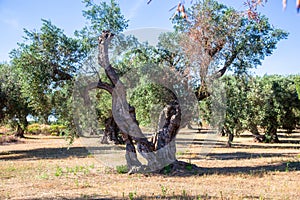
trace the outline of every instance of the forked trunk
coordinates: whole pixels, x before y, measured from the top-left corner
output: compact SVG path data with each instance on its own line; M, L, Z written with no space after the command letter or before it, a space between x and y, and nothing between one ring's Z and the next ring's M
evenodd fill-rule
M158 130L150 142L142 132L136 119L135 109L128 102L126 96L126 89L123 84L119 79L119 77L114 68L110 65L108 54L108 47L110 42L114 35L108 31L104 31L99 38L99 49L98 64L104 68L106 75L110 79L110 84L102 82L101 80L98 81L97 86L98 88L107 90L112 96L112 112L115 122L122 133L123 139L126 145L126 161L130 173L140 172L145 170L150 171L154 171L162 169L163 167L176 161L175 152L176 154L175 139L180 127L181 117L181 112L179 104L176 100L169 105L165 107L161 115ZM137 150L147 161L147 165L143 167L137 156L136 149L133 140L136 144ZM107 129L114 128L113 121L107 121Z

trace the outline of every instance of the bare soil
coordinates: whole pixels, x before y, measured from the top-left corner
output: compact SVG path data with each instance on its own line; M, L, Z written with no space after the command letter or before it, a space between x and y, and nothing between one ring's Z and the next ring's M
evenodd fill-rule
M38 136L29 136L25 139L20 139L17 143L5 144L0 145L0 199L292 199L300 199L300 133L296 132L288 136L283 133L279 134L280 144L272 144L254 143L252 137L247 133L235 138L232 148L226 148L226 138L219 137L210 140L206 132L196 133L193 143L188 150L178 151L177 156L179 160L197 165L199 169L195 171L191 168L185 166L186 169L176 173L156 174L120 174L116 171L105 166L92 155L77 138L74 143L69 149L66 141L62 137ZM188 135L195 130L184 130L178 140L189 140Z

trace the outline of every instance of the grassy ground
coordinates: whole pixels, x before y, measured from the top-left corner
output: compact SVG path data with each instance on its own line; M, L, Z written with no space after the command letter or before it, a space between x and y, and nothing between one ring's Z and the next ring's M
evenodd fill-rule
M300 133L294 133L288 137L280 133L281 144L266 144L254 143L249 135L245 134L234 139L233 148L225 148L226 138L217 138L208 149L204 149L209 145L206 133L199 133L189 151L177 152L178 159L200 166L201 170L195 174L187 173L173 175L133 174L135 175L119 174L114 170L104 166L91 154L87 150L79 140L75 141L72 147L68 151L66 141L61 137L30 136L26 139L22 139L17 143L0 145L0 199L132 199L224 199L300 199ZM185 138L185 132L180 137ZM184 130L187 134L192 131Z

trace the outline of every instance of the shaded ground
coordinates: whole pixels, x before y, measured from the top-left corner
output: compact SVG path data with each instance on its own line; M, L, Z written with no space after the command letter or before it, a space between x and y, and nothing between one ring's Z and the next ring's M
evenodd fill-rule
M0 145L0 199L122 199L134 198L139 199L297 199L300 195L300 133L294 133L288 138L284 133L280 135L281 144L269 144L253 143L252 138L245 134L234 140L233 148L226 148L226 138L209 138L206 133L200 133L194 138L194 142L188 150L178 151L177 156L180 160L199 166L198 170L184 166L186 169L179 173L162 175L144 174L129 175L125 174L119 174L114 170L106 167L87 151L78 139L69 149L65 140L59 137L30 136L14 144ZM188 129L179 138L179 144L186 144L191 139L184 136L190 135ZM103 146L102 151L107 147Z

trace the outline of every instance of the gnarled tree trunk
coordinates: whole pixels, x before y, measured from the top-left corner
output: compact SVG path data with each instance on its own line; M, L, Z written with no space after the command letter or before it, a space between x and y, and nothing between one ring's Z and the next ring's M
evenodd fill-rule
M176 154L175 139L180 127L181 115L181 111L178 103L176 100L166 107L163 111L160 118L160 124L157 132L151 140L150 142L142 132L136 119L135 110L127 101L126 96L126 90L123 84L119 79L118 75L115 70L110 64L108 56L108 46L111 40L114 35L108 31L104 31L99 38L99 52L98 61L100 66L104 68L105 72L111 83L104 83L100 80L98 81L97 88L104 89L108 91L112 96L112 104L113 116L116 123L115 125L113 121L107 121L108 129L117 125L122 133L123 139L126 145L126 156L127 165L131 173L145 170L152 171L160 169L168 164L176 161L175 152ZM147 165L143 167L137 156L137 150L147 161ZM135 141L137 148L135 146L133 141Z

